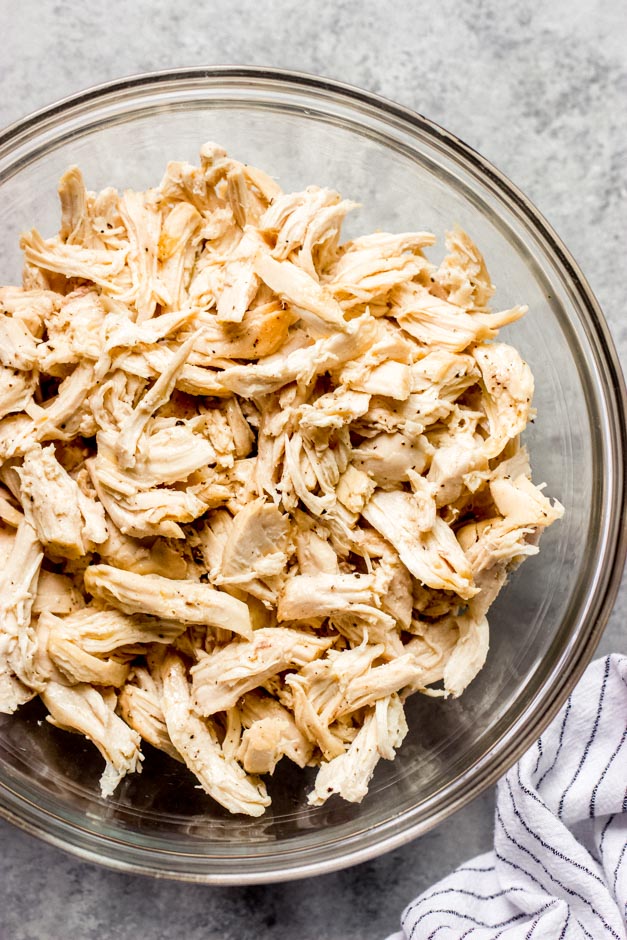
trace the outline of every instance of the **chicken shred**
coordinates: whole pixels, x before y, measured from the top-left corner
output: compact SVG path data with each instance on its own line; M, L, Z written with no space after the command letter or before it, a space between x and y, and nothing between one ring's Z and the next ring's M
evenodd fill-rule
M376 232L342 242L342 220L359 205L317 185L288 194L267 173L233 159L215 143L201 148L199 165L170 162L159 185L143 192L89 191L78 167L70 167L59 182L61 220L58 235L45 239L35 228L23 235L24 286L0 288L0 712L11 713L39 693L55 726L82 734L94 743L106 761L100 789L109 796L126 774L142 770L142 740L188 768L208 795L232 813L261 816L271 801L260 775L271 774L282 760L319 768L309 803L317 807L335 794L353 803L363 800L379 759L392 760L407 731L404 704L410 693L456 698L479 673L489 653L489 609L513 568L538 551L538 538L565 510L535 485L521 435L533 417L533 374L517 350L498 339L500 329L524 316L525 306L491 311L493 288L484 256L464 231L448 232L444 257L436 264L424 254L437 241L431 232Z

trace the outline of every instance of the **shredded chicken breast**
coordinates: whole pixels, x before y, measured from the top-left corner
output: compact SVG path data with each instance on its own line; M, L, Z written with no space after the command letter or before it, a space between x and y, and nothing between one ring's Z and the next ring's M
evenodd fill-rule
M489 608L515 565L538 551L538 537L564 510L535 484L520 436L533 416L533 374L517 350L497 339L500 329L524 316L525 306L491 311L494 290L481 252L461 229L447 234L444 258L437 265L424 254L437 240L430 232L376 233L341 242L342 219L357 205L317 185L286 194L267 173L232 159L216 144L205 144L197 166L170 162L159 185L144 192L88 191L79 168L71 167L60 180L61 223L58 236L47 238L35 229L23 234L24 287L0 287L0 711L9 713L39 694L54 725L89 737L106 760L101 793L111 794L125 774L142 770L142 741L184 765L210 797L231 812L260 816L271 802L263 779L283 760L319 768L309 803L317 807L335 794L354 803L363 799L379 759L392 760L408 730L403 704L411 693L457 698L477 675L489 654Z

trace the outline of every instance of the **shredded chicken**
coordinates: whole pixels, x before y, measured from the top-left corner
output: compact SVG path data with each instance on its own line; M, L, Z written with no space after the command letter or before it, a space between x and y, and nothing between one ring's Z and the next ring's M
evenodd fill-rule
M242 813L253 816L260 816L270 803L265 786L261 781L249 777L237 761L227 759L219 742L216 730L210 721L203 720L192 708L186 666L181 658L170 654L165 661L162 672L163 687L162 696L162 705L168 733L175 747L207 793L233 813Z
M316 185L288 194L265 172L232 159L216 144L205 144L197 166L170 162L159 185L144 192L88 191L79 169L71 166L60 181L61 222L58 236L45 239L35 228L23 235L24 287L0 287L0 712L11 713L39 693L53 725L87 736L106 758L102 795L111 794L125 774L141 770L141 741L186 766L209 796L231 812L260 816L271 801L260 775L273 773L282 760L319 768L309 802L318 806L335 794L355 803L363 799L379 758L392 760L407 731L403 702L411 693L456 698L478 674L489 653L489 609L514 566L538 551L538 536L564 512L534 484L521 436L532 417L533 375L516 349L497 340L500 329L525 315L525 306L491 312L493 286L480 250L461 229L446 234L446 255L436 264L424 252L436 243L431 232L374 233L341 242L342 219L358 205Z
M139 772L141 767L140 735L115 714L116 696L99 690L87 684L64 685L50 680L40 695L49 713L48 720L58 727L83 734L94 743L107 762L101 781L102 796L108 796L112 794L123 777L128 773Z

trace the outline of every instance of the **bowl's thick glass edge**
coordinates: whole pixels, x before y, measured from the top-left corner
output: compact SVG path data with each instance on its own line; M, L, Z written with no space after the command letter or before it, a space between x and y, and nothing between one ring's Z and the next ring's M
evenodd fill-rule
M281 853L278 867L266 866L263 871L200 872L188 870L168 870L148 864L142 852L90 833L88 839L94 846L87 848L72 841L73 829L60 820L38 819L37 807L15 806L15 795L0 783L0 815L24 830L87 861L99 863L113 869L186 881L219 884L265 883L288 880L334 871L366 860L397 847L419 836L465 805L492 783L522 755L555 715L591 659L607 621L619 588L627 547L624 466L619 456L627 451L627 394L617 354L599 305L577 264L546 220L531 203L500 171L458 138L421 115L378 96L346 84L302 73L252 67L227 66L146 73L101 85L62 100L11 125L0 134L0 153L18 139L23 141L74 112L81 112L95 101L109 98L113 101L136 95L139 90L172 89L181 84L224 79L283 85L304 91L313 90L366 106L385 118L393 118L410 129L419 129L448 147L460 161L478 171L496 187L503 199L523 214L569 277L588 312L598 346L599 363L604 367L606 400L613 466L611 502L617 509L614 530L605 562L609 563L602 596L596 598L589 613L589 628L581 631L569 653L569 670L563 673L561 657L553 671L554 683L551 699L534 708L532 702L515 723L532 729L507 742L499 741L498 769L491 770L486 761L471 781L456 782L452 800L428 816L407 822L408 813L370 831L367 845L349 851L340 858L324 858L307 863L298 857L302 853ZM114 846L118 857L108 853Z

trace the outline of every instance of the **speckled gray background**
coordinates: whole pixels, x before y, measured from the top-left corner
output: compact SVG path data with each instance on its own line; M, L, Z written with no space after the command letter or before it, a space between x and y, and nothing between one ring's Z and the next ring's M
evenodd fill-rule
M51 2L47 0L0 0L3 26L1 125L86 86L140 71L207 64L256 64L306 70L357 84L419 110L470 143L513 179L547 216L581 264L609 320L624 365L627 360L627 296L625 272L627 245L627 6L623 0L482 0L423 2L408 0L317 0L235 0L99 2ZM76 860L0 823L0 940L160 940L172 937L201 940L362 940L382 938L397 927L400 910L416 894L463 859L490 847L492 826L492 793L488 793L423 838L387 856L342 873L287 885L225 889L180 885L113 873ZM627 651L627 585L626 579L599 652Z

